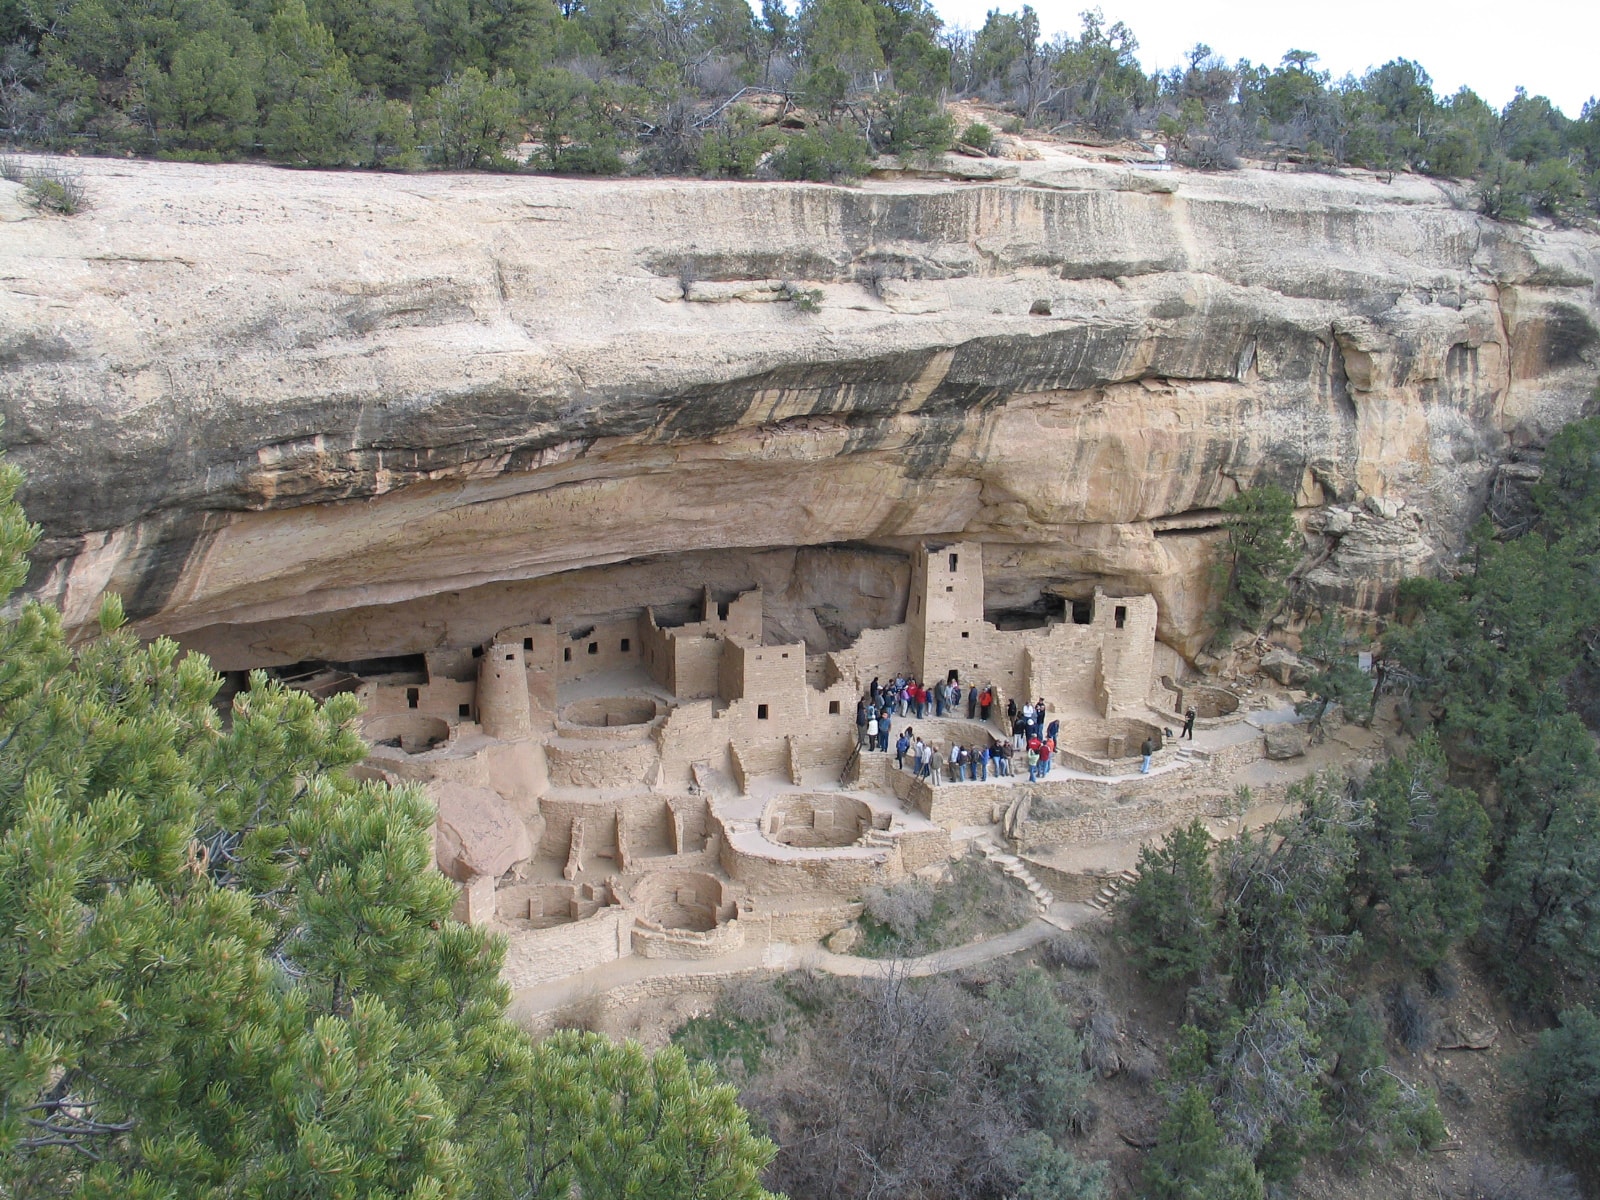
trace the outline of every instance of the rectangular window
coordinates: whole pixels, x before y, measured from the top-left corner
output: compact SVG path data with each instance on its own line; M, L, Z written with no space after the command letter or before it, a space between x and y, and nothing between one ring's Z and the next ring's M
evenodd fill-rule
M789 652L782 652L782 658L785 659L789 658Z
M570 663L572 660L572 652L571 647L565 647L563 653L563 661Z
M953 586L946 586L946 593L953 593Z
M828 710L830 715L836 715L840 714L841 709L839 700L834 700L829 702L829 708Z
M1116 606L1114 613L1114 618L1115 626L1118 630L1124 628L1127 615L1127 608L1124 606Z
M970 633L967 631L962 631L961 636L963 639L967 639L970 637Z
M589 642L587 648L587 653L590 655L598 655L598 642Z
M956 572L958 568L958 554L952 552L948 557L949 568L950 572Z
M757 718L761 720L767 720L769 715L769 709L767 704L758 704Z
M630 651L631 641L627 637L620 640L620 651L625 653Z
M533 640L530 636L523 639L523 647L525 651L531 651L533 648Z
M505 655L506 661L510 662L515 661L515 652L510 652Z
M482 646L474 646L472 650L472 656L474 659L481 658L484 652Z
M406 692L406 696L408 708L415 709L419 707L420 694L418 688L408 688Z
M716 607L718 620L727 620L729 612L729 603L718 603Z
M471 707L470 703L462 703L458 705L458 716L462 718L470 718L471 714Z

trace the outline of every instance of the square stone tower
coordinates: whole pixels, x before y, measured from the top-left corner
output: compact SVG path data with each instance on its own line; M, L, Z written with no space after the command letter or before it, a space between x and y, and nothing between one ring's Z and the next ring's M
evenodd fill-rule
M980 543L963 542L941 545L923 544L913 558L907 613L909 649L913 672L926 681L943 674L947 663L958 663L967 654L944 644L960 637L963 632L974 638L983 627L984 582L982 548Z

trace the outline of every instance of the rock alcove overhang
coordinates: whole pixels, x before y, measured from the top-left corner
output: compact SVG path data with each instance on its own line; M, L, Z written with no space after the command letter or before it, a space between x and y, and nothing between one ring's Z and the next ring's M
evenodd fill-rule
M696 571L729 590L778 580L796 594L786 623L810 641L893 615L897 557L921 537L984 541L994 609L1023 608L1100 582L1158 595L1166 640L1188 648L1206 605L1207 515L1238 487L1271 478L1295 489L1304 509L1375 495L1401 517L1360 524L1324 547L1316 584L1330 600L1374 609L1397 579L1447 554L1477 511L1499 456L1578 413L1594 387L1597 239L1583 232L1502 227L1471 214L1435 182L1173 173L1173 193L1133 189L1127 171L1026 163L1014 184L871 183L862 188L347 174L90 162L85 169L97 199L94 221L14 220L0 252L11 285L0 301L4 444L30 477L24 499L47 533L29 586L85 629L105 588L121 591L143 629L230 651L218 661L373 657L476 636L499 608L602 612L679 597ZM822 289L818 314L773 299L773 277Z

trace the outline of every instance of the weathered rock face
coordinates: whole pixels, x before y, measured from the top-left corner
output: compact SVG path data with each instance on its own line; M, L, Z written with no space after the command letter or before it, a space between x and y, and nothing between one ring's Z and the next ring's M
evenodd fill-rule
M1325 599L1378 608L1392 584L1458 541L1500 456L1577 414L1593 390L1600 339L1600 238L1484 222L1441 185L1258 173L1140 177L1056 157L1023 165L1019 181L874 183L858 187L343 174L105 162L84 163L95 209L74 221L23 217L1 182L0 406L10 458L29 473L25 502L47 531L31 587L84 624L105 588L121 590L144 630L177 633L230 666L404 652L480 640L500 624L688 599L699 586L764 586L779 630L815 641L894 619L903 597L904 548L925 535L985 542L991 610L1033 605L1045 586L1086 595L1095 581L1157 594L1167 642L1197 649L1216 506L1241 486L1277 479L1307 506L1381 498L1350 521L1326 522L1311 586ZM786 301L782 283L822 293L820 312Z

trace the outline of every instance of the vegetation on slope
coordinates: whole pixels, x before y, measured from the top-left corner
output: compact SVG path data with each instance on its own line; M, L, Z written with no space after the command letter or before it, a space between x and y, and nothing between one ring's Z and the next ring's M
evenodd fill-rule
M1147 76L1134 57L1138 42L1129 27L1086 11L1078 34L1044 40L1035 10L992 11L979 31L946 28L925 0L762 0L758 16L744 0L244 0L0 0L0 138L25 145L214 160L247 156L301 165L515 169L604 174L626 171L737 177L763 169L791 179L834 179L861 173L869 151L923 156L949 147L956 131L943 102L968 97L1003 107L1011 132L1033 127L1108 138L1159 138L1184 164L1223 169L1250 155L1314 169L1352 166L1478 179L1480 206L1492 216L1517 220L1537 211L1562 219L1592 213L1600 196L1600 113L1592 102L1573 120L1539 96L1520 94L1498 113L1468 89L1440 98L1420 64L1396 59L1363 76L1333 80L1307 51L1291 50L1277 67L1223 59L1197 44L1184 66ZM975 124L963 139L983 150L993 131Z
M1185 987L1187 1022L1169 1064L1168 1118L1146 1166L1146 1192L1156 1196L1253 1196L1293 1178L1309 1155L1335 1153L1347 1164L1438 1139L1443 1129L1431 1096L1410 1089L1385 1065L1384 1026L1412 1050L1433 1044L1412 983L1434 982L1453 953L1468 949L1496 973L1509 999L1535 1018L1559 1022L1542 1035L1523 1066L1525 1134L1591 1174L1600 1157L1600 914L1600 766L1593 733L1572 706L1600 664L1600 417L1567 426L1550 443L1527 517L1508 530L1482 523L1457 578L1406 583L1400 620L1384 635L1390 683L1402 689L1401 713L1417 735L1414 745L1357 783L1322 777L1291 790L1295 812L1262 834L1245 833L1216 845L1199 822L1145 849L1117 913L1134 964L1152 980ZM1374 976L1399 980L1381 1008L1364 990ZM1324 627L1321 660L1337 665L1339 637Z

